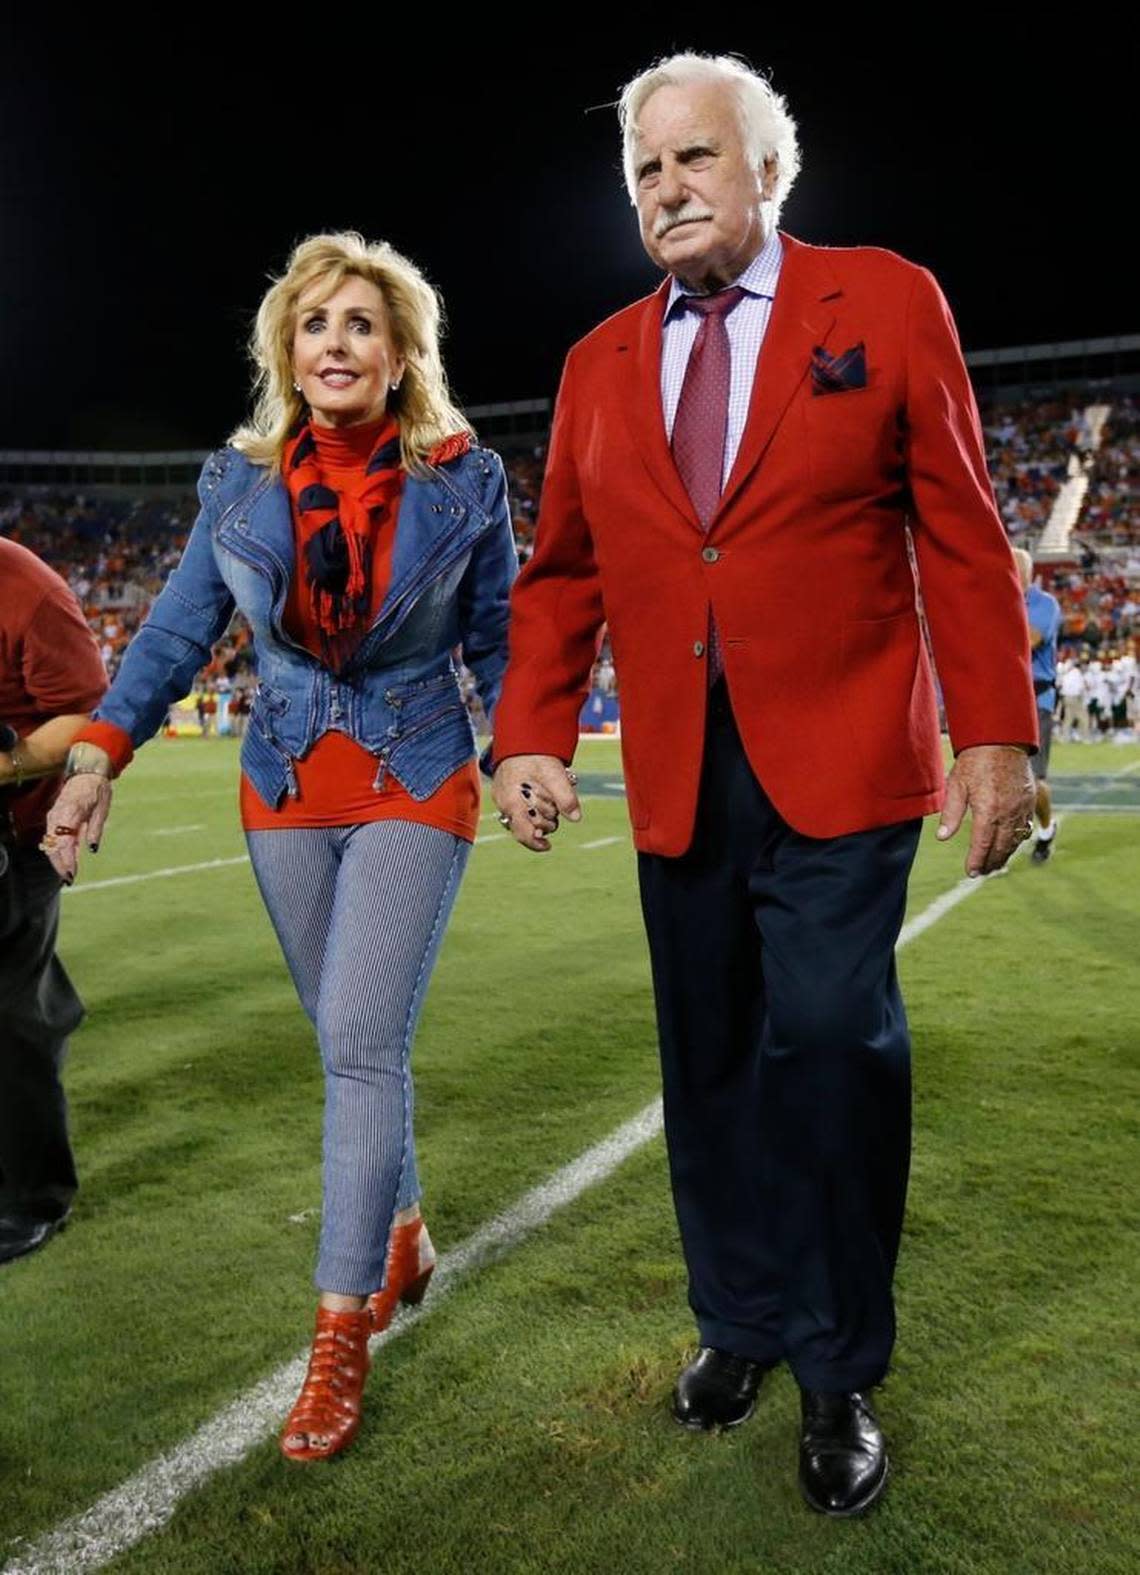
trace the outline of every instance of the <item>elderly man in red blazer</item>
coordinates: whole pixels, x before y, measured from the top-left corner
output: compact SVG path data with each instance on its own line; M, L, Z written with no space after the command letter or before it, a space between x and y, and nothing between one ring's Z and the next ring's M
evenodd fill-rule
M799 1483L811 1507L836 1516L865 1510L884 1488L888 1457L867 1393L885 1376L895 1335L891 1283L902 1224L910 1148L909 1039L893 958L922 816L942 809L939 837L951 837L970 810L969 875L997 870L1028 831L1036 718L1021 590L988 479L977 412L950 311L932 274L885 249L808 246L776 228L779 210L799 167L795 127L781 96L734 60L685 55L661 63L628 84L621 101L627 179L647 252L668 274L658 291L605 321L570 351L558 396L534 554L514 590L510 663L495 720L495 801L520 843L545 852L560 815L580 816L568 767L600 626L607 621L620 686L623 755L656 998L670 1167L701 1350L677 1381L673 1414L687 1427L732 1426L750 1416L763 1372L786 1359L802 1390ZM944 783L934 681L918 618L920 586L957 760Z

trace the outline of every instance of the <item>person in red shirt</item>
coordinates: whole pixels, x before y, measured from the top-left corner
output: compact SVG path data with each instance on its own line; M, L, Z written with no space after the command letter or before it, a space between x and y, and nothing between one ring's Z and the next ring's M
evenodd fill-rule
M453 652L460 644L490 712L505 663L509 588L517 568L502 461L471 443L470 427L448 397L438 349L439 302L416 268L391 248L347 233L302 241L259 309L255 341L261 394L252 421L206 462L199 485L202 508L185 553L129 649L103 706L77 742L46 841L62 874L73 872L79 840L97 841L109 806L110 782L189 686L237 607L252 626L259 680L242 749L241 813L255 873L301 1000L318 1031L326 1088L322 1225L316 1283L321 1293L309 1372L280 1440L287 1458L312 1461L343 1450L358 1431L370 1335L386 1327L398 1303L422 1298L436 1258L421 1216L412 1124L411 1043L422 1000L475 834L481 804L473 735L459 688Z
M59 878L37 846L69 747L107 687L99 651L75 597L61 578L24 547L0 537L0 1093L0 1262L10 1261L42 1247L67 1220L78 1182L68 1134L66 1102L60 1075L69 1036L83 1018L83 1006L55 952L59 913Z

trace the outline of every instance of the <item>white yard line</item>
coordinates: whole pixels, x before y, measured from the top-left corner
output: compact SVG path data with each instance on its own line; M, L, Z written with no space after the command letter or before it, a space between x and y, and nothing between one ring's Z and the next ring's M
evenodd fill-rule
M64 895L73 897L94 891L133 884L157 878L168 878L200 871L249 863L249 854L210 860L193 864L164 868L143 873L110 878L101 881L85 882L78 886L64 889Z
M86 881L72 888L64 888L64 894L73 897L94 891L134 884L158 878L167 878L209 870L249 863L249 854L213 859L191 864L163 868L146 872L110 878L98 881ZM507 840L510 835L504 831L477 836L474 840L476 845ZM622 837L612 837L580 845L583 850L626 840ZM170 835L175 830L189 831L201 828L193 827L170 828ZM162 835L160 831L151 835Z
M97 1570L168 1523L181 1501L219 1470L237 1464L276 1431L306 1374L307 1350L237 1397L181 1444L157 1458L92 1505L18 1551L20 1539L10 1544L11 1556L0 1575L68 1575ZM463 1278L502 1257L659 1134L662 1128L661 1100L656 1098L634 1117L550 1177L441 1258L432 1281L432 1295L422 1308L401 1310L388 1330L370 1342L373 1350L411 1329ZM901 950L995 876L975 880L963 879L904 926L897 945Z
M205 830L204 823L191 824L169 827L162 827L153 829L144 833L143 835L157 837L170 836Z
M610 836L603 838L594 840L579 845L579 850L582 851L590 850L620 843L626 840L623 836Z
M1006 866L990 875L976 878L964 878L932 903L912 920L904 924L896 949L901 949L927 930L947 913L983 888L987 882L1005 876L1009 871L1012 860L1032 847L1032 839L1028 839L1019 845ZM1055 826L1059 831L1063 818L1062 814L1055 814L1054 819Z

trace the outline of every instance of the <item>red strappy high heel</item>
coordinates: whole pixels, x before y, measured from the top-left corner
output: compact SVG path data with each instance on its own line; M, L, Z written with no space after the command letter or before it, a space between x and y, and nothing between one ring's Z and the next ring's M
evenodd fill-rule
M315 1332L306 1377L298 1398L287 1419L280 1438L281 1453L293 1460L325 1459L345 1449L354 1439L360 1427L362 1393L370 1365L368 1342L372 1327L367 1308L356 1311L337 1311L318 1306ZM290 1444L292 1438L302 1438L304 1443Z
M367 1306L373 1333L378 1333L387 1328L398 1304L418 1305L423 1299L436 1264L436 1254L422 1217L418 1217L393 1229L389 1245L385 1288L370 1295Z

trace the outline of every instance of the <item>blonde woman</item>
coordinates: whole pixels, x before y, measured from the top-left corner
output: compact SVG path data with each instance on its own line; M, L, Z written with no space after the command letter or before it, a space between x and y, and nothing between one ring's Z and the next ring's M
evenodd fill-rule
M517 566L502 462L472 442L471 429L449 399L439 351L440 301L417 269L389 246L346 233L313 236L301 243L261 303L252 342L257 398L252 419L206 461L199 483L201 509L183 556L127 651L115 682L71 753L67 780L49 818L45 847L63 878L73 879L80 841L96 847L110 806L111 781L159 726L169 703L187 692L237 607L253 627L258 683L242 748L241 813L256 877L303 1006L316 1027L325 1076L322 1227L315 1280L320 1294L309 1372L280 1439L284 1455L301 1461L327 1457L349 1445L358 1430L370 1334L386 1326L399 1302L422 1298L435 1258L420 1212L412 1123L411 1042L421 1002L475 834L481 801L473 735L458 685L454 654L460 646L490 713L505 663L508 595Z

